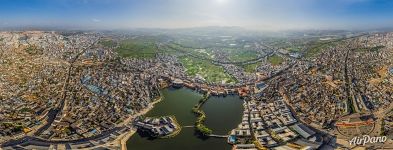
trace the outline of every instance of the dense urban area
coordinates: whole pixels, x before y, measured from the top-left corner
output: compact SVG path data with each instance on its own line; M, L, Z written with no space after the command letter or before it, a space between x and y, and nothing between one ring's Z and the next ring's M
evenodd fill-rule
M196 115L195 132L206 138L222 138L235 149L272 149L276 150L317 149L343 149L365 147L361 144L349 144L353 137L367 135L372 137L386 136L388 141L365 146L374 149L389 149L393 147L393 32L304 31L275 35L242 30L235 28L176 30L100 31L0 31L0 144L2 149L124 149L126 141L137 131L141 130L157 138L169 138L174 137L185 128L178 124L175 116L143 117L146 113L162 100L161 90L165 88L188 88L204 95L191 111ZM210 96L223 97L227 95L238 95L242 97L243 111L241 122L226 135L217 135L203 123L207 116L201 108Z

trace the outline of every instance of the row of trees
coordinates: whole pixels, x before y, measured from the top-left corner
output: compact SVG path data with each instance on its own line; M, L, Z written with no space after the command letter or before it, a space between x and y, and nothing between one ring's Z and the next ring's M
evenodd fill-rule
M212 134L212 130L208 128L208 127L203 124L206 118L206 116L202 109L201 111L201 106L206 102L209 97L209 94L205 94L203 98L200 100L199 100L198 104L195 105L192 110L194 114L196 114L198 118L197 119L195 124L196 130L206 136Z

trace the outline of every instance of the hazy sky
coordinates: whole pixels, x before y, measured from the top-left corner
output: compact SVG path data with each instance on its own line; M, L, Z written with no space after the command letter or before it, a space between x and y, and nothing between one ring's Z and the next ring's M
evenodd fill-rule
M21 26L47 26L54 27L58 26L86 28L107 29L123 29L144 27L163 28L193 27L208 26L238 26L255 29L268 30L305 29L359 29L374 28L393 27L393 0L0 0L0 27Z

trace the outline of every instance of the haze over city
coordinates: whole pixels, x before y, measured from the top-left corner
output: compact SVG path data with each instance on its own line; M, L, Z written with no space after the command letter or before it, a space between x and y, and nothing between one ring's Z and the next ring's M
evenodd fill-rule
M349 30L358 29L374 29L391 27L393 24L393 1L387 0L284 0L277 1L273 0L157 0L48 0L2 0L0 8L0 27L64 27L80 29L119 29L142 28L182 28L212 26L236 26L253 29L264 30L313 29L345 29Z

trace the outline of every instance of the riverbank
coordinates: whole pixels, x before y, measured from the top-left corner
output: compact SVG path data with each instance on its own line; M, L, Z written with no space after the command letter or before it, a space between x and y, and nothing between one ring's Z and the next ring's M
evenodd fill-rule
M129 139L136 133L137 129L132 127L130 127L130 131L126 132L124 135L120 135L115 141L120 141L121 149L122 150L127 150L127 148L126 144ZM148 105L148 107L139 112L135 114L130 117L129 118L128 123L137 117L145 114L150 111L150 110L154 108L154 105L162 101L163 98L161 94L158 98ZM126 122L125 120L124 122Z
M126 144L130 137L135 134L137 130L135 129L133 130L132 128L131 131L130 131L124 135L120 137L120 140L121 150L127 150L127 148Z
M175 116L171 115L173 116L169 116L173 119L173 122L176 126L177 127L176 130L172 133L166 136L162 137L160 137L164 139L167 138L172 138L179 134L182 128L180 124L178 122Z

